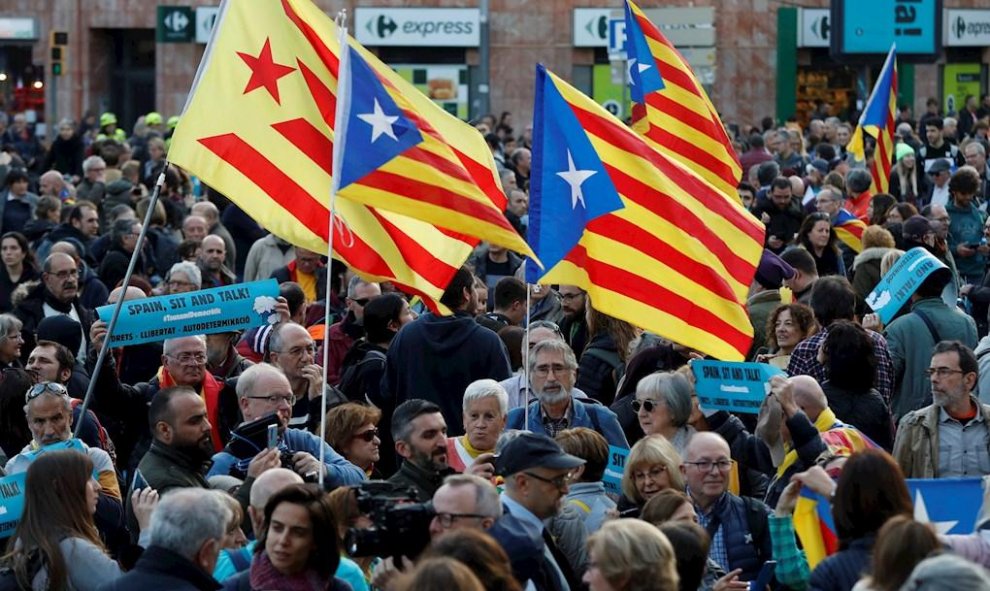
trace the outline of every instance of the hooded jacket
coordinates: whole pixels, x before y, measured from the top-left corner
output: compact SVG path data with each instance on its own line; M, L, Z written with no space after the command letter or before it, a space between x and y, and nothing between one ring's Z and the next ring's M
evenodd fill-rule
M424 314L400 330L389 347L382 386L384 398L393 400L396 406L409 399L418 398L434 402L441 408L450 437L464 434L462 423L462 403L464 390L473 381L485 378L501 381L512 375L505 345L495 333L481 326L467 313L459 312L450 316L439 316L433 313Z

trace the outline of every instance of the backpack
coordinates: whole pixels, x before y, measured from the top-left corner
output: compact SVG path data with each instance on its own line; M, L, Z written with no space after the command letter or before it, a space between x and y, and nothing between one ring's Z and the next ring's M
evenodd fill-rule
M91 410L87 409L87 416L93 420L97 428L99 443L99 448L106 452L110 457L116 467L117 457L115 447L112 440L95 413ZM83 400L74 398L70 398L71 410L74 412L77 407L81 406ZM81 415L79 419L82 422L84 419Z
M20 585L13 567L9 563L0 568L0 591L31 591L32 587L30 583L25 587ZM29 554L27 569L28 577L29 581L33 581L44 565L43 557L39 551L35 550Z
M364 369L378 365L383 369L386 362L386 357L384 353L376 350L369 350L361 360L347 367L342 374L339 384L339 389L348 400L361 403L368 403L367 394L363 387L362 378Z
M623 361L621 360L617 351L611 351L594 347L596 348L587 348L584 352L584 354L607 363L611 368L611 373L614 383L619 384L623 377L626 369Z

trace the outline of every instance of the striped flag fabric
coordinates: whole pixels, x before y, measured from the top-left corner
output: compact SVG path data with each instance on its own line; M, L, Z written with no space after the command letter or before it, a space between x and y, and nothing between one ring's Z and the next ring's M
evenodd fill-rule
M546 267L544 272L527 263L528 282L575 284L589 292L596 309L721 360L743 361L754 335L745 308L746 295L763 251L764 227L734 199L728 197L661 153L599 105L541 66L537 66L531 182L529 242Z
M845 209L841 209L838 213L833 223L833 229L839 239L857 253L862 252L862 235L868 225Z
M793 516L794 528L803 548L810 568L814 569L821 561L838 551L839 544L833 518L831 514L831 504L827 498L806 488L802 488Z
M708 96L685 59L633 1L626 0L625 10L627 54L631 96L633 100L632 117L633 128L664 155L677 161L707 181L723 193L737 199L737 188L742 172L740 163L723 124Z
M250 2L224 2L171 145L169 159L224 194L271 232L310 251L326 252L331 223L329 214L340 50L335 24L309 0L259 0ZM501 213L506 203L496 176L493 158L482 137L474 129L445 112L358 45L350 42L374 74L374 83L386 89L407 118L425 139L378 167L361 171L336 201L334 224L334 256L369 279L392 282L436 305L447 283L481 238L528 253L523 240L489 213Z
M893 44L887 56L879 77L876 82L857 126L846 149L855 155L858 160L865 161L865 136L871 136L877 143L869 166L872 178L871 193L887 193L894 157L894 137L896 124L898 79L896 61L896 44Z

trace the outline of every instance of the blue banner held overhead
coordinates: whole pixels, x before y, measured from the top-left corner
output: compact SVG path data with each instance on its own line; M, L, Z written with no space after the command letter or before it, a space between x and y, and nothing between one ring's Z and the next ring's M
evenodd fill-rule
M626 460L630 450L614 446L609 446L609 461L602 479L607 492L621 494L621 482L623 473L625 469Z
M695 387L701 407L707 410L723 410L738 413L758 414L763 401L769 391L769 379L776 375L787 375L781 370L768 364L758 363L727 362L706 360L695 360L690 364L695 377Z
M886 325L909 300L921 284L933 273L941 269L949 269L946 265L922 247L916 247L908 251L893 265L866 299L866 303L877 315L881 323ZM956 294L954 286L951 281L943 298L948 306L955 307Z
M123 306L110 342L113 347L125 346L188 336L236 331L269 323L273 324L279 319L274 307L279 293L278 282L272 279L185 293L126 301ZM100 319L108 322L113 313L114 305L108 305L96 309Z

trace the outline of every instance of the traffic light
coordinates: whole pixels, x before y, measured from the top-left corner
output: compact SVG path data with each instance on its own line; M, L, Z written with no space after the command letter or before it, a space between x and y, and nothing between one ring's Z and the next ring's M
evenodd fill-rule
M52 31L51 34L50 44L51 70L53 76L61 76L63 71L63 62L65 58L68 41L68 33L64 31Z

